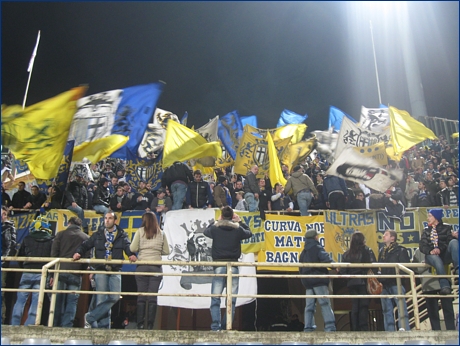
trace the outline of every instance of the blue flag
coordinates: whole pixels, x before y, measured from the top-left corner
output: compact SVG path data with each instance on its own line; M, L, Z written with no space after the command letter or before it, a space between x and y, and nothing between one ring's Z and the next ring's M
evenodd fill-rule
M127 159L129 151L133 155L137 155L137 150L142 140L148 124L152 119L159 97L163 89L164 83L152 83L152 84L136 86L123 89L123 94L117 109L111 134L117 134L130 137L128 142L122 147L109 156L116 158Z
M256 128L258 127L257 117L256 115L252 115L250 116L242 116L240 117L243 129L244 129L245 125L248 124Z
M356 123L356 120L352 117L346 113L337 108L333 106L330 106L329 119L329 123L328 128L329 128L333 127L335 132L339 132L340 128L341 128L342 122L344 116L346 117L354 123Z
M381 103L379 108L388 108L388 106L382 104Z
M304 122L308 117L308 115L307 114L303 115L298 114L292 111L285 109L284 109L280 116L280 117L277 124L277 128L280 127L291 124L300 124Z
M152 190L156 190L161 187L161 179L163 172L162 165L163 151L162 149L160 153L156 158L152 159L144 158L140 158L136 155L131 155L128 151L128 156L126 162L126 169L125 180L131 187L133 192L138 190L140 181L144 181L148 183L152 184Z
M234 159L236 158L236 148L238 147L240 139L243 133L243 128L241 120L239 114L237 110L229 113L219 119L218 130L218 136L225 148L229 155Z
M187 126L188 114L188 112L186 111L183 116L180 122L181 122L182 125Z

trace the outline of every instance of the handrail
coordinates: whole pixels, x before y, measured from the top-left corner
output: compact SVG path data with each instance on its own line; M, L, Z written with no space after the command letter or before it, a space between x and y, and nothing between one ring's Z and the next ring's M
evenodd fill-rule
M227 289L225 294L218 294L206 293L202 294L178 293L126 292L86 291L78 291L83 294L117 294L141 296L212 297L225 297L227 301L227 330L231 330L232 326L231 314L233 297L242 298L332 298L336 299L361 298L398 298L399 311L402 311L403 298L411 297L413 302L418 302L417 297L440 297L436 295L417 294L415 278L443 277L450 278L456 277L452 275L429 275L415 274L410 268L429 268L429 265L422 263L303 263L228 262L159 261L140 261L93 259L83 258L77 261L69 258L29 257L9 257L1 257L1 261L36 262L48 262L40 269L1 268L5 271L41 272L40 289L1 288L6 292L39 292L39 295L35 325L40 325L43 302L45 292L51 294L50 312L48 320L48 327L53 326L56 297L57 293L69 294L74 292L66 290L58 290L59 273L63 272L77 274L107 274L107 271L69 270L60 270L60 263L101 264L121 264L154 265L223 266L227 266L227 274L163 273L135 272L116 272L117 274L126 275L163 276L205 276L210 277L219 276L227 278L227 287L232 288L232 277L312 278L316 277L329 278L367 278L371 277L388 278L396 278L398 290L398 295L343 295L289 295L285 296L256 294L232 294L232 289ZM310 275L302 274L286 275L274 273L270 274L233 274L231 270L232 266L240 266L267 267L274 266L278 267L343 268L395 268L395 275L354 275L332 274L325 275L317 274ZM411 292L403 296L401 288L403 278L410 278ZM414 309L415 329L420 330L420 320L418 304L413 304ZM54 273L54 280L52 289L46 289L46 281L48 273ZM458 297L458 294L450 294L442 297ZM401 270L405 274L398 274ZM54 265L55 269L51 269Z

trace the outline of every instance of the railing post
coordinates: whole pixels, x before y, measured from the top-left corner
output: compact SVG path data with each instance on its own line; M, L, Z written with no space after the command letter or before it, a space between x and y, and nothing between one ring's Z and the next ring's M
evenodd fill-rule
M47 275L49 267L53 266L55 263L59 262L59 258L56 258L42 267L40 286L38 299L37 306L37 314L35 322L35 325L40 325L41 321L41 317L43 306L44 296L44 292L46 285L46 283Z
M48 327L53 327L54 321L55 309L55 305L57 297L57 294L53 292L54 293L51 293L50 307L48 323ZM54 291L57 289L58 285L59 276L60 272L55 272L53 278L53 285L52 290ZM55 269L58 270L60 269L60 261L58 261L55 266Z
M398 295L402 295L402 284L401 282L399 266L397 264L395 267L396 280L397 284L397 289ZM405 298L398 298L398 324L402 319L404 312L404 308L403 299ZM410 316L407 316L407 320L409 317Z
M227 271L226 300L226 330L231 330L232 328L232 267L230 262L227 262L226 267L227 267Z
M414 314L415 328L416 330L420 330L420 323L419 310L417 297L416 286L415 274L413 270L411 270L410 275L411 288L413 304L414 308Z

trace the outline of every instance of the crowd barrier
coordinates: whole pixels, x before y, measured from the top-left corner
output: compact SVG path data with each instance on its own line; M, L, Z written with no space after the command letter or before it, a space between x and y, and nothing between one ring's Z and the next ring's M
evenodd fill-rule
M369 277L396 278L398 290L398 295L325 295L321 296L313 295L286 295L242 294L232 295L231 290L226 290L225 294L197 293L171 293L129 292L79 291L80 294L114 294L138 296L149 296L196 297L226 297L227 331L232 329L231 309L232 297L243 298L267 298L271 299L284 298L311 298L326 297L335 299L356 298L397 298L399 309L402 309L403 300L409 297L412 302L417 302L419 298L441 297L437 295L420 294L417 289L416 278L445 277L453 280L455 275L422 275L416 274L409 268L425 268L429 265L416 263L368 263L364 264L348 263L301 263L291 264L287 263L231 262L186 262L180 263L176 261L137 261L136 265L158 265L217 266L222 267L224 264L227 268L227 274L205 274L185 272L175 273L145 273L130 271L118 272L123 275L176 276L205 276L209 277L220 276L226 277L228 287L232 286L232 277L281 278L313 278L317 277L340 278L365 278ZM41 273L40 289L1 288L5 292L39 292L35 325L40 325L44 298L46 293L51 295L50 311L48 321L48 328L53 326L56 297L57 293L69 294L75 292L64 290L57 290L60 272L79 274L107 274L107 271L69 270L60 270L60 263L76 262L71 259L60 258L2 257L2 261L13 261L48 262L41 269L2 268L2 271L11 272L37 272ZM287 275L265 274L258 273L254 274L232 274L230 268L234 266L243 267L276 266L293 267L342 268L394 268L396 275L343 275L339 274L313 275L291 274ZM124 260L81 259L77 262L90 265L104 263L125 265L134 263ZM420 330L420 315L417 303L412 305L416 330ZM410 287L406 295L402 294L402 281L405 278L409 279ZM46 285L48 274L54 274L53 288L46 289ZM458 298L458 285L453 285L453 293L442 297Z

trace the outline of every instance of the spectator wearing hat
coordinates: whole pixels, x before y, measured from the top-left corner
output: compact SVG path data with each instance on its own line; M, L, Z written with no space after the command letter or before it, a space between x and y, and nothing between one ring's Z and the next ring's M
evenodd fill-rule
M320 305L324 323L324 332L336 331L335 318L329 298L306 298L306 303L304 315L304 319L305 323L304 332L312 332L316 330L315 320L314 318L316 307L316 301ZM333 262L330 256L321 245L318 240L318 234L316 230L308 230L305 235L305 246L300 256L300 263L331 263ZM322 277L310 278L301 278L302 285L306 288L306 295L329 295L329 278L320 278ZM328 268L301 267L299 271L301 275L328 275Z
M458 272L458 231L454 232L451 225L442 223L443 208L434 209L428 210L428 218L427 216L428 225L423 231L421 237L419 246L420 250L425 256L425 262L435 268L437 275L446 275L444 265L447 264L453 263L455 273ZM440 292L441 295L447 295L452 292L448 278L440 278L439 281L441 289Z
M210 187L209 183L202 180L202 174L201 170L195 170L193 173L194 181L189 183L188 186L186 196L186 203L190 209L195 208L212 208L214 202L213 198L213 194Z
M232 205L232 201L230 193L228 187L227 189L228 180L226 176L222 175L218 177L218 184L215 186L214 191L214 199L216 206L216 207L221 208Z
M313 182L310 177L304 174L304 170L302 166L298 165L294 167L293 172L287 182L285 187L285 191L290 194L292 189L292 194L296 199L299 206L301 216L309 216L310 214L308 210L313 197L317 198L318 192Z
M93 199L93 208L97 213L105 215L109 210L110 202L110 192L108 187L109 185L109 181L106 177L101 177L94 192Z
M67 188L65 192L65 197L64 208L65 208L76 213L78 217L82 220L83 228L85 232L88 232L88 223L84 217L84 210L88 208L88 193L81 174L77 173L75 176L75 180L69 183Z
M50 257L52 245L54 237L51 235L50 224L39 216L30 227L29 233L22 242L18 254L19 257ZM28 312L28 316L24 324L26 326L35 324L37 312L38 298L39 292L33 292L33 293L21 291L17 293L17 300L14 306L11 322L13 326L19 326L23 317L24 308L30 294L32 295L31 303ZM40 269L47 263L39 262L19 262L19 266L24 269L19 285L19 289L40 289L41 273L33 272L27 272L28 269Z
M172 205L173 205L172 201L170 197L166 195L166 189L162 188L161 188L157 190L156 197L154 197L150 208L155 214L159 223L160 223L160 226L164 220L164 217L167 212L172 209Z

